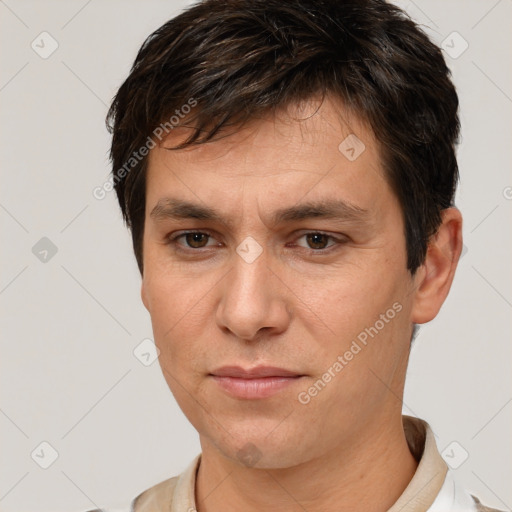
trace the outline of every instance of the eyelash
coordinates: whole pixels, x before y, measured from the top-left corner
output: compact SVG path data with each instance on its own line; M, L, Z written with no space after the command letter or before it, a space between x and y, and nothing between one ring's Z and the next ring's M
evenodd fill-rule
M168 244L173 245L177 250L186 253L199 253L204 249L208 250L208 247L198 248L184 248L176 241L190 234L197 234L206 235L213 238L212 233L205 231L184 231L172 236L167 236ZM321 231L311 231L301 235L299 239L309 235L322 235L335 242L333 245L323 249L309 249L302 247L301 248L310 254L321 255L330 253L335 248L347 241L344 239L340 239Z

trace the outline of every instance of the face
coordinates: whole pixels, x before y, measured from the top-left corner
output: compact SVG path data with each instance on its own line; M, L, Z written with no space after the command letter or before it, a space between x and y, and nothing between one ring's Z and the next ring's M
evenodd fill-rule
M151 319L163 374L181 409L200 435L203 451L212 450L232 460L263 468L290 467L338 450L353 449L401 411L400 403L411 336L415 281L407 270L403 221L400 206L384 176L378 145L370 130L330 99L320 106L311 103L281 116L260 119L225 138L193 148L172 151L156 146L149 155L146 197L142 297ZM163 145L174 145L182 135L177 133ZM238 372L224 367L238 367Z

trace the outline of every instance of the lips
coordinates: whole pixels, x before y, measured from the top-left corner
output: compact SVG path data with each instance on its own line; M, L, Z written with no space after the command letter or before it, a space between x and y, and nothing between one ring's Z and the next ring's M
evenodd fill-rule
M212 375L220 377L231 377L245 379L255 379L269 377L298 377L302 375L282 368L266 366L259 366L248 370L238 366L225 366L212 372Z
M213 379L225 393L234 398L245 400L252 399L263 399L274 395L284 390L291 385L298 382L304 376L296 372L277 367L261 366L249 369L245 369L238 366L225 366L214 371L210 375Z

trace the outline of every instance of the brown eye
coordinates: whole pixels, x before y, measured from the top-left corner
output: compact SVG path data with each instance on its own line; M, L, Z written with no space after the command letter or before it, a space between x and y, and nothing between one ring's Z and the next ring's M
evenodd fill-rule
M310 233L305 235L309 246L313 249L326 249L328 241L331 237L325 234L321 233Z
M209 235L205 233L196 232L191 233L187 233L180 236L184 237L188 246L192 248L200 248L205 247L208 242Z

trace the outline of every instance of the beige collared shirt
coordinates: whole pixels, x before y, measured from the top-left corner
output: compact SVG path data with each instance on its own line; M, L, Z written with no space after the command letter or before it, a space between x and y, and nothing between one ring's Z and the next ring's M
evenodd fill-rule
M420 419L407 416L402 416L406 438L411 452L419 463L416 471L411 481L397 501L387 512L491 512L497 510L483 506L479 500L468 493L457 484L437 448L433 433L427 423ZM105 512L196 512L195 493L196 477L201 458L199 453L182 474L164 481L146 490L132 501L130 510L110 510Z

